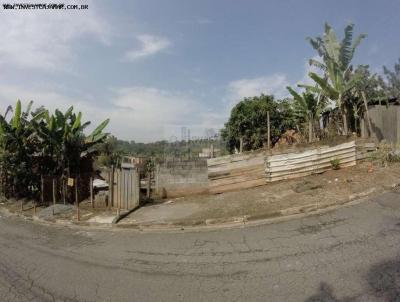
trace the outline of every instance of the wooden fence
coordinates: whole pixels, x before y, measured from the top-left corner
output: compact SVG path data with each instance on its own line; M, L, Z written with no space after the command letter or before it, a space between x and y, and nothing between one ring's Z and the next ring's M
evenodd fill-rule
M356 146L355 141L342 144L333 147L325 146L299 153L292 153L268 156L266 159L266 168L265 170L267 182L296 178L323 172L332 169L331 160L336 159L340 161L340 167L347 167L356 165Z
M139 206L140 198L140 191L139 193L140 185L139 172L135 169L115 169L110 175L111 179L110 181L113 185L110 187L111 205L118 209L126 210L130 210L135 208Z
M265 152L250 152L248 153L238 154L209 159L207 161L208 170L209 188L209 193L220 193L232 190L248 188L266 184L265 171Z

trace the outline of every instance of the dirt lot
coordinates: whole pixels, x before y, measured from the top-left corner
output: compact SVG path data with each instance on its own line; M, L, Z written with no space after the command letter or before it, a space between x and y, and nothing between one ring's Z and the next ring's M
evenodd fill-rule
M259 187L240 191L224 193L219 195L197 196L157 201L138 210L123 220L119 224L148 225L202 225L226 222L240 222L316 210L325 207L345 203L358 198L388 190L400 183L400 164L398 163L385 167L375 163L372 170L369 162L360 162L357 166L334 171L330 171L320 174L298 179L267 184Z

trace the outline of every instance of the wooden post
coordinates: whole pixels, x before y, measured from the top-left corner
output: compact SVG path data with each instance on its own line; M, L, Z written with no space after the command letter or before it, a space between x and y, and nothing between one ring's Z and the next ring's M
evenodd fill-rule
M363 115L360 120L360 126L361 134L361 138L367 138L367 136L365 126L365 118Z
M267 111L267 142L268 150L270 150L271 146L270 139L271 135L270 130L270 113L271 112Z
M62 186L63 198L63 202L65 206L66 203L66 190L65 185L66 187L64 176L62 179Z
M56 183L55 178L52 179L52 183L53 199L53 203L52 214L55 215L55 211L56 197Z
M23 202L22 198L20 202L21 212L23 212Z
M107 205L110 210L112 204L113 206L114 204L114 167L112 164L109 178L109 196L108 205Z
M212 143L210 147L211 158L214 158L214 146Z
M243 152L243 137L240 137L240 146L239 150L240 148L239 153L241 153Z
M148 172L147 177L147 186L146 195L147 199L150 199L151 191L151 181L150 172Z
M78 190L78 178L75 178L75 199L77 214L77 221L80 221L80 214L79 207Z
M44 179L42 174L41 177L41 203L44 204Z
M94 208L94 204L93 191L93 177L90 177L90 199L92 208Z

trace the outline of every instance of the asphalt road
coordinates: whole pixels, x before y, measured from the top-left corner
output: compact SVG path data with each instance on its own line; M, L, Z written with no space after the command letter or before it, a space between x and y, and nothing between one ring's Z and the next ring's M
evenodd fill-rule
M270 225L213 231L166 233L146 233L129 230L115 230L111 231L48 226L30 222L14 217L0 217L0 301L400 301L400 194L393 191L354 206L344 208L324 214Z

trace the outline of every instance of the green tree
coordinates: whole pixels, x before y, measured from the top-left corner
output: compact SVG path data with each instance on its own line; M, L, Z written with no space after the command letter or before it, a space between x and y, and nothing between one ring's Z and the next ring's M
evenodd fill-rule
M380 82L381 86L382 85L387 97L390 98L395 98L400 99L400 58L397 63L395 63L393 70L393 71L389 69L385 66L383 67L384 77L385 78L381 77L379 78Z
M277 141L282 133L286 130L294 127L294 121L292 124L283 126L283 112L278 110L282 110L285 106L279 106L279 102L275 101L273 96L263 95L259 96L246 98L237 104L232 110L229 119L221 133L222 137L226 143L227 149L232 153L235 149L239 150L240 146L240 140L243 139L243 150L253 150L265 146L267 139L267 112L270 112L271 136L271 141L273 142ZM294 119L287 118L286 121L287 122Z

